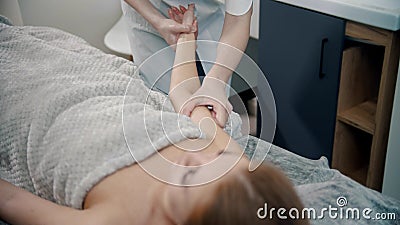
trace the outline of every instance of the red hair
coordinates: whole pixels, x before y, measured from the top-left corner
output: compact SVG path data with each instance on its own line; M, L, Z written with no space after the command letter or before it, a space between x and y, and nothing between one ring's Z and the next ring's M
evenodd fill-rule
M211 197L212 201L199 206L194 209L185 223L185 225L233 225L237 224L239 225L276 224L294 224L298 225L309 224L308 220L294 219L290 219L288 213L289 209L295 208L301 213L303 206L291 183L285 175L277 169L270 165L264 163L254 171L250 172L246 170L242 170L239 174L232 176L221 182ZM271 218L269 214L265 219L260 219L257 214L260 208L266 204L271 208L282 208L286 209L286 213L282 213L289 219L280 219L276 214Z

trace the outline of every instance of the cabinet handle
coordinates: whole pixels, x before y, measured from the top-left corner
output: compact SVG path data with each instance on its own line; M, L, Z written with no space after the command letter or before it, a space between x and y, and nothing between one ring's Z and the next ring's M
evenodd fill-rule
M320 58L319 71L319 77L320 79L326 76L326 74L323 69L324 65L324 58L325 46L328 41L328 38L323 38L321 42Z

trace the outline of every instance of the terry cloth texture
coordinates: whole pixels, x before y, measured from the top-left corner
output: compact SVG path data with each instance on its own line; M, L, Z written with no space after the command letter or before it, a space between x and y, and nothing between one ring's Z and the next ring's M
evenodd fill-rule
M189 138L203 138L202 134L196 125L187 116L179 116L174 110L167 96L146 87L130 61L112 55L108 55L91 46L82 39L56 29L43 27L19 27L0 23L0 177L41 197L59 204L81 209L84 198L89 190L104 177L124 167L147 158L156 151ZM240 136L240 120L238 114L233 114L226 129L234 136ZM123 132L124 128L131 133Z
M0 177L39 196L57 203L81 209L84 197L89 190L104 177L121 168L146 158L157 150L188 138L196 138L201 136L199 129L186 117L177 115L173 110L166 96L148 89L134 71L132 64L127 60L106 54L90 46L82 39L55 29L39 27L18 27L0 23ZM138 122L126 126L135 126L136 134L130 142L138 145L130 146L135 153L135 160L130 153L124 138L122 124L122 110L129 112L125 120ZM127 93L124 106L124 96L129 82L131 87ZM146 133L142 122L146 114ZM143 111L146 104L146 113Z

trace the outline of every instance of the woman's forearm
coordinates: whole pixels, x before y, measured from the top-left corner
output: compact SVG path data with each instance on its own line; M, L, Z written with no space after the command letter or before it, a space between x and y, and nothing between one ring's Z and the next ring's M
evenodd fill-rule
M195 60L195 53L196 45L195 38L193 33L186 34L181 34L178 40L174 64L171 75L170 89L169 96L174 107L178 113L183 105L192 95L200 86L200 82L198 78L197 70Z

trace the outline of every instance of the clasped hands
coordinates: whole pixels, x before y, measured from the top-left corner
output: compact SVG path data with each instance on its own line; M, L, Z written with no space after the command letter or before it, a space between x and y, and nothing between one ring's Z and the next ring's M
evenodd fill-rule
M224 127L233 108L229 101L227 97L227 84L223 81L216 78L206 76L202 84L198 90L194 92L190 98L185 102L179 112L187 116L190 116L193 110L198 106L207 106L210 110L213 117L218 125L223 128ZM175 45L181 33L194 33L197 38L197 27L198 27L196 18L194 16L194 4L190 4L187 9L186 7L180 5L179 9L176 7L172 7L168 12L170 19L176 23L190 28L190 32L183 31L176 36Z

